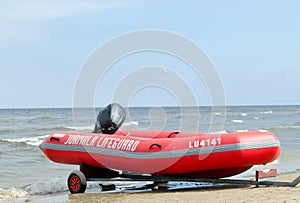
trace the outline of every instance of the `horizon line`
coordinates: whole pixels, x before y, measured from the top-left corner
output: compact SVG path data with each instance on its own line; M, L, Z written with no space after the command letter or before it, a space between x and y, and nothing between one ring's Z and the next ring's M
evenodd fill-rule
M300 104L230 104L223 106L219 105L221 106L215 105L217 106L207 105L200 105L196 107L256 107L271 106L275 107L276 106L300 106ZM0 110L17 109L72 109L75 107L59 106L54 106L52 107L46 106L44 107L0 107ZM125 108L142 108L161 107L165 107L169 108L176 107L194 107L196 106L192 106L184 105L186 106L167 105L152 105L154 106L146 105L142 105L140 106L122 106ZM102 108L106 106L105 104L105 106L87 107L76 107L76 109L83 109L98 108Z

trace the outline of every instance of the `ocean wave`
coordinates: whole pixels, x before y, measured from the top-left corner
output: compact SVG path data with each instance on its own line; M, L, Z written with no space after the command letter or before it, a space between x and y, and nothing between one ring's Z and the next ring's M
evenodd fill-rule
M49 179L49 181L44 181L46 182L39 181L35 183L24 186L25 187L17 188L13 187L5 189L0 188L0 202L3 201L11 201L26 197L32 195L44 195L61 192L65 192L69 190L68 189L65 183L65 179L61 178L54 177Z
M94 129L94 125L91 125L87 126L65 126L63 127L69 130L83 130L92 131Z
M46 121L56 119L58 118L54 116L41 116L39 117L35 117L30 119L30 121Z
M245 117L249 114L246 113L241 113L238 115Z
M49 131L62 131L69 130L69 128L65 126L59 126L55 127L43 128L34 128L34 130L38 130Z
M249 132L249 130L247 129L243 129L245 130L236 130L236 132Z
M232 123L244 123L244 121L242 120L231 120Z
M293 123L293 126L300 126L300 122L295 122L297 123Z
M6 200L15 200L19 198L21 198L27 196L28 196L28 192L22 189L18 188L14 188L2 189L0 187L0 201L4 200L8 201Z
M54 178L50 178L49 181L45 182L40 181L23 187L24 191L31 195L42 195L60 192L68 191L67 187L65 184L65 180L61 178L53 177Z
M227 134L228 132L224 130L220 131L210 132L210 134Z
M50 135L41 135L43 136L29 137L20 138L10 139L0 139L0 141L4 142L15 143L24 143L28 145L34 146L38 146L43 142L45 138L49 136Z
M277 159L273 161L264 165L254 165L252 169L259 170L268 170L275 167L273 166L276 165L277 165L281 162Z
M300 129L300 126L292 126L288 125L286 126L278 126L269 128L269 130L270 130L273 131L271 130L284 129Z
M16 130L12 129L1 129L0 132L0 134L3 134L1 135L6 134L10 134L16 132Z
M222 112L214 112L213 115L221 116L222 114Z
M272 114L274 112L272 111L266 111L262 112L259 113L263 114Z
M21 128L8 128L0 129L0 134L3 135L10 135L22 132L30 132L53 131L67 131L71 129L69 128L64 126L50 127L43 127L37 126L27 127L25 126Z
M124 124L121 126L138 126L139 125L138 121L131 121L129 122L122 123Z

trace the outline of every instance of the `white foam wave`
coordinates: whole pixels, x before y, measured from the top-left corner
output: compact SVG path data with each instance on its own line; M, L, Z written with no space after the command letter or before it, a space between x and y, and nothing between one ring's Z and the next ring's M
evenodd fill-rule
M74 130L85 130L92 131L94 129L94 125L90 125L92 126L65 126L63 127L69 129Z
M228 132L224 130L220 131L211 132L210 134L227 134Z
M8 139L0 139L2 141L13 143L23 143L33 146L38 146L43 142L45 138L49 136L50 135L41 135L43 136L29 137L22 138Z
M254 120L259 120L261 118L255 117L251 118Z
M19 188L11 187L13 188L4 189L0 188L0 202L3 201L11 201L26 197L26 196L35 195L45 195L55 193L68 191L64 178L60 178L54 177L55 178L51 178L47 181L43 182L41 181Z
M262 112L259 113L263 114L272 114L274 112L272 111L266 111Z
M5 200L15 200L19 198L24 197L28 195L28 194L29 193L24 190L19 188L15 188L1 189L0 187L0 201Z
M243 173L237 175L234 177L253 177L253 173L254 174L256 170L261 170L265 172L269 171L271 169L278 168L279 160L277 159L272 162L268 163L265 165L255 165L250 169L246 171Z
M222 114L222 112L214 112L213 115L221 116Z
M254 165L252 169L259 170L267 170L273 168L281 162L277 159L273 161L269 163L268 163L265 165Z
M66 191L68 190L64 180L60 178L55 177L50 179L48 180L50 181L44 182L40 181L36 183L29 185L24 188L27 193L31 195L43 195L53 193L61 192Z
M267 130L257 130L260 132L270 132Z
M244 123L244 121L242 120L231 120L232 123Z
M123 123L122 127L123 126L138 126L139 125L138 121L130 121L132 122L127 122Z
M247 113L240 113L239 115L244 117L248 115Z
M249 130L247 129L243 129L245 130L238 130L235 132L249 132Z

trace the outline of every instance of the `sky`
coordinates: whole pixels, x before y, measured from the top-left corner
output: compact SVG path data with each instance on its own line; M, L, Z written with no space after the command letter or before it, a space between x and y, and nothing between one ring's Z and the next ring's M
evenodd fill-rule
M289 105L300 104L300 96L298 88L300 87L300 2L295 0L280 1L268 0L240 1L236 0L220 1L214 0L210 1L194 0L181 1L177 0L155 0L151 1L141 0L46 0L42 1L34 0L5 0L0 2L0 108L63 107L72 107L75 84L81 69L94 51L110 40L125 33L141 30L162 30L175 33L188 39L197 45L205 52L217 69L224 88L227 105ZM211 105L210 94L203 81L196 77L193 71L179 60L159 53L144 53L128 57L118 61L99 83L95 97L95 106L103 106L110 102L110 93L116 85L125 76L143 66L155 65L172 69L186 80L197 98L199 105ZM142 88L130 99L130 106L177 105L176 95L154 85L153 87Z

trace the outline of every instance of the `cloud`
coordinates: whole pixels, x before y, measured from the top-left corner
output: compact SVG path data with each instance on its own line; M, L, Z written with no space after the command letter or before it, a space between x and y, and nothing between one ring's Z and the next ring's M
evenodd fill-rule
M131 0L68 0L14 0L10 0L12 1L0 2L0 17L2 20L23 19L34 19L55 18L68 17L85 14L101 12L102 11L121 9L125 9L140 6L143 1Z

